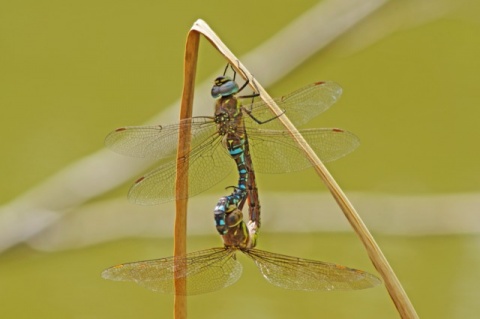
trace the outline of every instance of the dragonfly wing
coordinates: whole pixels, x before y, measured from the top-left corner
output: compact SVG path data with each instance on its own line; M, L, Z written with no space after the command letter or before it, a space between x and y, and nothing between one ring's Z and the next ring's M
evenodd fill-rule
M170 125L140 126L132 126L119 128L108 134L105 140L105 145L119 154L137 157L141 157L159 159L176 156L179 132L190 129L192 133L192 149L197 144L213 134L217 128L211 117L196 117L182 120L180 123Z
M285 111L285 114L295 126L300 126L306 123L326 110L338 100L342 93L342 88L337 84L333 82L318 82L306 86L282 97L272 99L281 109ZM267 102L259 101L249 105L245 100L244 104L245 108L250 109L253 116L261 121L266 121L276 116L270 109ZM283 129L282 124L277 119L270 122L262 124L262 128L275 129ZM254 123L247 115L245 120L254 126L259 124Z
M223 248L213 248L190 253L182 257L170 257L152 260L142 261L122 264L108 268L102 272L102 277L106 279L117 281L132 281L146 288L159 293L175 294L174 283L174 279L186 279L187 288L184 294L191 295L205 293L215 291L231 285L237 281L241 275L242 271L242 266L234 257L235 251Z
M131 201L138 204L147 205L153 205L172 200L175 198L175 182L177 174L180 176L188 175L188 197L194 196L208 189L225 178L231 170L235 167L235 163L230 157L227 151L219 141L220 137L213 135L210 139L206 139L201 143L197 144L193 150L189 153L189 156L178 160L184 164L182 170L177 171L177 166L176 161L169 161L142 177L138 179L130 189L128 196Z
M288 131L251 129L248 133L251 150L254 169L259 172L268 173L279 173L297 171L311 167L312 163L309 161L301 147L297 144ZM300 130L299 133L304 138L320 159L324 162L333 161L346 155L358 147L360 143L358 137L352 133L341 129L334 129L318 128Z
M336 264L298 258L269 252L256 249L245 252L247 256L253 259L265 279L274 285L283 288L296 290L313 291L348 290L352 290L369 288L377 285L381 283L380 279L373 275L364 271L350 268Z

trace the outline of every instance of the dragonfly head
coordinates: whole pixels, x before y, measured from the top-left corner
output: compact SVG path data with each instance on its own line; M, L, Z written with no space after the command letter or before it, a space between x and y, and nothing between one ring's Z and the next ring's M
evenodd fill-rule
M238 92L239 88L235 81L234 81L230 78L226 76L220 76L215 79L213 87L212 86L211 94L213 98L217 98L221 96L223 97L232 95Z

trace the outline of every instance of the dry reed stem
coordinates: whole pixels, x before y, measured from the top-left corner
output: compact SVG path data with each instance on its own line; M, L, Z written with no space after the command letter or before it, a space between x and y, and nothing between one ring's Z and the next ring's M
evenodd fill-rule
M307 158L311 161L316 171L332 194L347 219L367 250L368 255L373 264L384 280L387 289L401 317L410 319L419 318L415 310L398 279L389 264L382 252L351 203L321 161L288 118L288 113L279 117L279 119L290 133L292 137L303 150ZM280 115L283 111L278 107L260 84L256 82L252 75L248 70L232 53L204 21L199 19L194 24L191 31L195 30L204 35L213 45L229 62L244 79L249 79L252 89L257 90L262 100L268 104L274 114Z
M190 31L187 37L184 61L184 84L181 101L180 120L192 117L195 79L199 45L200 33ZM182 256L186 254L186 230L188 198L188 175L184 174L181 176L177 175L176 182L176 211L174 229L174 256ZM174 283L175 290L174 309L174 318L179 319L187 318L186 279L175 276ZM186 131L182 130L179 133L178 151L177 154L177 171L183 171L182 166L188 165L188 161L179 161L178 159L185 157L190 148L191 135L190 130Z

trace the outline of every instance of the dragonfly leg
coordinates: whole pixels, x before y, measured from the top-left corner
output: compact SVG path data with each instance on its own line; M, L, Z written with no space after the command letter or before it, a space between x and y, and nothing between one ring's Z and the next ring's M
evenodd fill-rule
M254 78L252 74L252 82L254 89L253 91L256 92L249 95L238 96L237 98L243 99L248 98L252 98L252 103L251 101L252 105L254 101L254 98L260 96L259 92L259 90L257 86ZM245 88L248 83L249 85L250 81L247 77L247 79L246 81L239 90L238 92L239 92ZM241 69L239 65L239 69ZM242 71L243 73L243 70Z
M223 75L224 76L225 76L229 66L231 67L234 72L235 72L231 66L230 62L229 64L228 62L224 70Z
M242 106L242 108L248 116L252 119L257 123L261 125L269 122L278 118L284 114L285 114L286 111L284 109L282 113L271 118L266 120L262 121L258 119L253 115L251 110L247 109L247 108Z
M233 81L235 81L237 72L236 71L230 63L228 63L224 70L223 76L225 76L229 66L230 66L231 69L233 73ZM239 89L237 93L242 91L249 83L250 81L247 76L247 78L245 82ZM237 59L237 66L240 71L245 75L245 73L240 66L240 63ZM247 97L251 97L258 96L258 94L254 94L250 96L250 95ZM254 84L255 88L256 88L255 82ZM257 91L258 93L258 88Z

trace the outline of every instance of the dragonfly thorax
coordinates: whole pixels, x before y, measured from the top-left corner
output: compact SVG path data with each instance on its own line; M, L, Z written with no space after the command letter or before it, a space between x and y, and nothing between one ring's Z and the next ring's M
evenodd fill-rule
M243 134L243 116L239 102L233 95L228 97L223 97L217 100L215 107L215 115L214 120L217 125L219 135L234 134Z
M241 209L235 208L234 210L227 213L226 218L226 223L228 230L226 234L222 236L224 242L224 246L228 248L240 249L241 251L252 249L255 245L255 241L254 234L250 234L250 232L246 224L243 220L243 215Z

